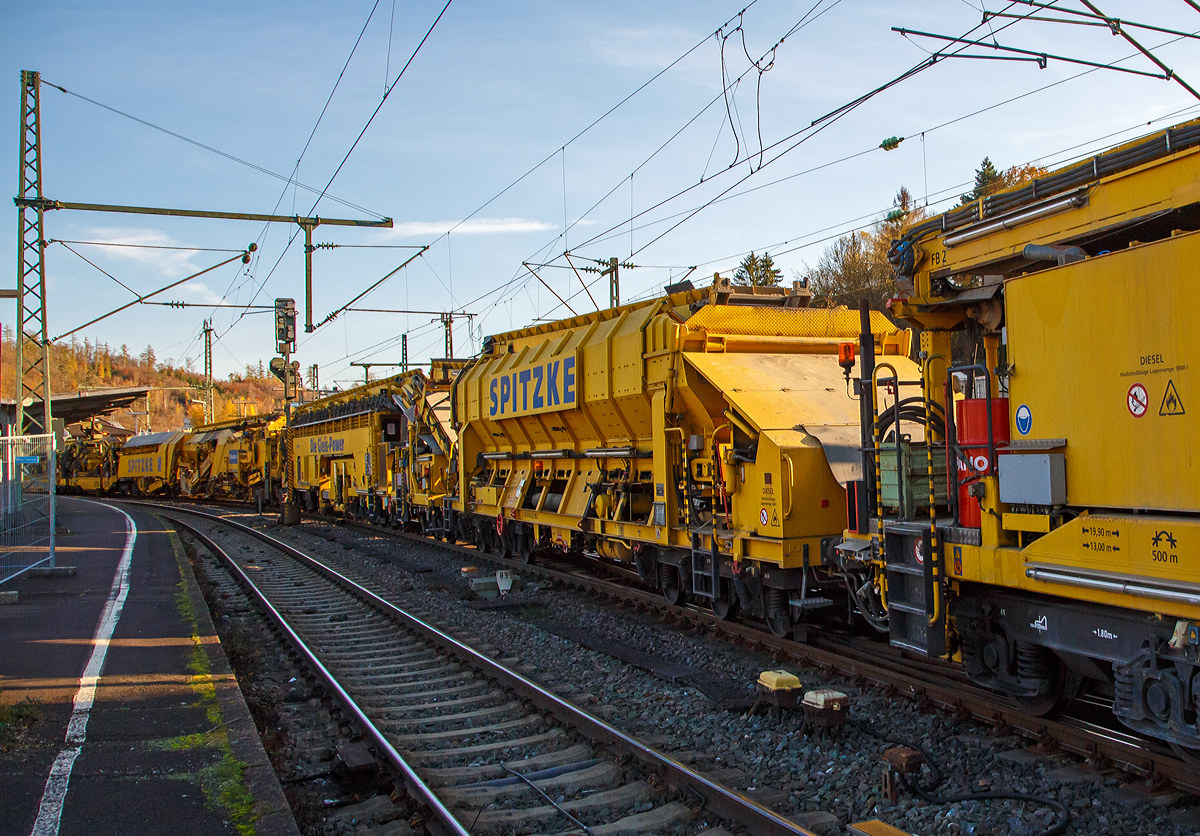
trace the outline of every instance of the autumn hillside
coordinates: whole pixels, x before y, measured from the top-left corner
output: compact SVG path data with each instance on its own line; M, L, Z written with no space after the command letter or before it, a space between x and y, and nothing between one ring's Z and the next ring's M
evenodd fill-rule
M192 401L202 401L203 374L191 366L175 366L174 361L160 362L151 346L133 354L125 344L116 350L104 343L91 343L86 337L81 343L73 338L70 342L51 345L50 361L52 390L55 394L72 393L80 389L139 386L151 386L149 427L157 431L182 428L188 416L195 425L203 422L203 406ZM282 384L260 364L245 368L244 373L213 381L216 419L249 414L265 414L282 409ZM3 355L0 361L0 388L5 399L15 398L15 347L11 328L5 327L3 337ZM135 417L129 410L121 410L110 417L118 423L132 429ZM147 424L145 416L138 416L138 429L145 431ZM133 409L145 412L147 402L139 400Z

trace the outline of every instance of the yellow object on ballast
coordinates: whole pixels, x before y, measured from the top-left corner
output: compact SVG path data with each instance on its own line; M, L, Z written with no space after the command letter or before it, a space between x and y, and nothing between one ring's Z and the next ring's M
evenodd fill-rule
M849 706L850 701L847 694L831 689L814 689L805 693L802 704L824 710L841 710Z
M787 691L799 689L801 685L800 680L794 674L781 670L769 670L761 673L757 683L764 688L771 691Z
M852 824L848 826L849 832L858 836L909 836L908 833L877 819L874 819L866 821Z

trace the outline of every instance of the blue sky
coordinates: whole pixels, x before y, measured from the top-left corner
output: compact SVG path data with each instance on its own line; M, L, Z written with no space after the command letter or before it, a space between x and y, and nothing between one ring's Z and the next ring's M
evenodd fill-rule
M315 252L314 317L318 322L413 254L412 245L431 248L357 305L372 308L470 311L476 318L455 323L455 353L470 353L484 335L567 314L554 292L580 313L595 308L563 253L579 268L613 255L638 266L622 272L622 299L642 298L694 268L693 282L733 268L746 251L770 249L787 277L816 261L831 239L884 214L901 184L939 210L964 189L984 154L1001 168L1031 162L1055 165L1195 114L1196 100L1176 83L1056 62L941 61L813 133L809 123L916 65L936 44L890 31L895 26L959 36L981 21L980 1L759 0L738 16L745 2L490 2L454 0L328 189L315 209L321 217L393 217L392 231L320 226L314 242L344 245ZM285 183L289 175L320 192L445 3L357 0L343 3L7 3L0 16L0 149L9 149L10 190L16 187L19 69L43 73L42 101L45 195L66 201L288 214L312 211L316 194ZM303 298L303 242L289 225L60 211L46 216L50 239L224 249L261 245L251 266L228 265L157 298L198 303L270 304L276 296ZM217 252L53 244L47 249L50 334L55 337L134 297L100 269L143 294L229 257ZM218 334L213 363L222 376L273 355L270 316L234 309L134 307L78 334L137 352L152 343L160 357L201 366L200 323L211 315ZM396 362L405 331L414 363L443 353L441 326L431 316L349 312L302 338L297 360L320 365L322 383L360 380L350 361ZM995 35L1001 44L1102 62L1124 59L1134 49L1105 29L1023 21ZM1191 32L1200 31L1200 16L1181 0L1145 4L1104 0L1105 14ZM1136 30L1136 37L1188 81L1200 88L1198 41ZM89 98L283 176L280 180L77 98ZM15 234L0 235L0 263L15 284ZM759 71L752 64L803 20ZM876 148L889 136L908 137L895 152ZM643 89L580 136L580 132L648 81ZM973 35L986 37L1009 21L994 21ZM15 305L8 302L0 320L13 326ZM1139 56L1120 66L1155 70ZM336 81L337 88L314 134L312 130ZM607 304L606 287L595 284L595 302ZM742 79L723 97L723 80ZM535 264L545 286L521 264Z

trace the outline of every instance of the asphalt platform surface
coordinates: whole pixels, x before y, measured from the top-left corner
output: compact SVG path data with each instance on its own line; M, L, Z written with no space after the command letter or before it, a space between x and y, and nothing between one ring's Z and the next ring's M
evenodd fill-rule
M77 567L74 577L20 578L2 586L19 592L18 604L0 606L0 703L36 699L41 717L13 748L0 754L0 836L43 836L108 833L133 834L257 834L261 836L290 836L298 831L218 640L207 609L177 537L154 515L136 506L60 497L57 564ZM80 681L90 663L93 673L102 659L91 704L90 681ZM105 654L97 653L107 629L112 634Z

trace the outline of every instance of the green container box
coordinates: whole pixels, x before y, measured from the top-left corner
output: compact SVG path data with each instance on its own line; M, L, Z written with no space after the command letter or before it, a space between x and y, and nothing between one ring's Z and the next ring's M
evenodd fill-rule
M882 500L885 507L894 511L899 510L902 519L914 519L918 512L929 512L929 461L925 444L901 441L902 470L904 474L903 491L903 509L901 505L898 488L897 450L894 444L883 445L880 450L880 476L882 483ZM944 506L948 505L948 495L945 446L935 442L932 452L935 505Z

